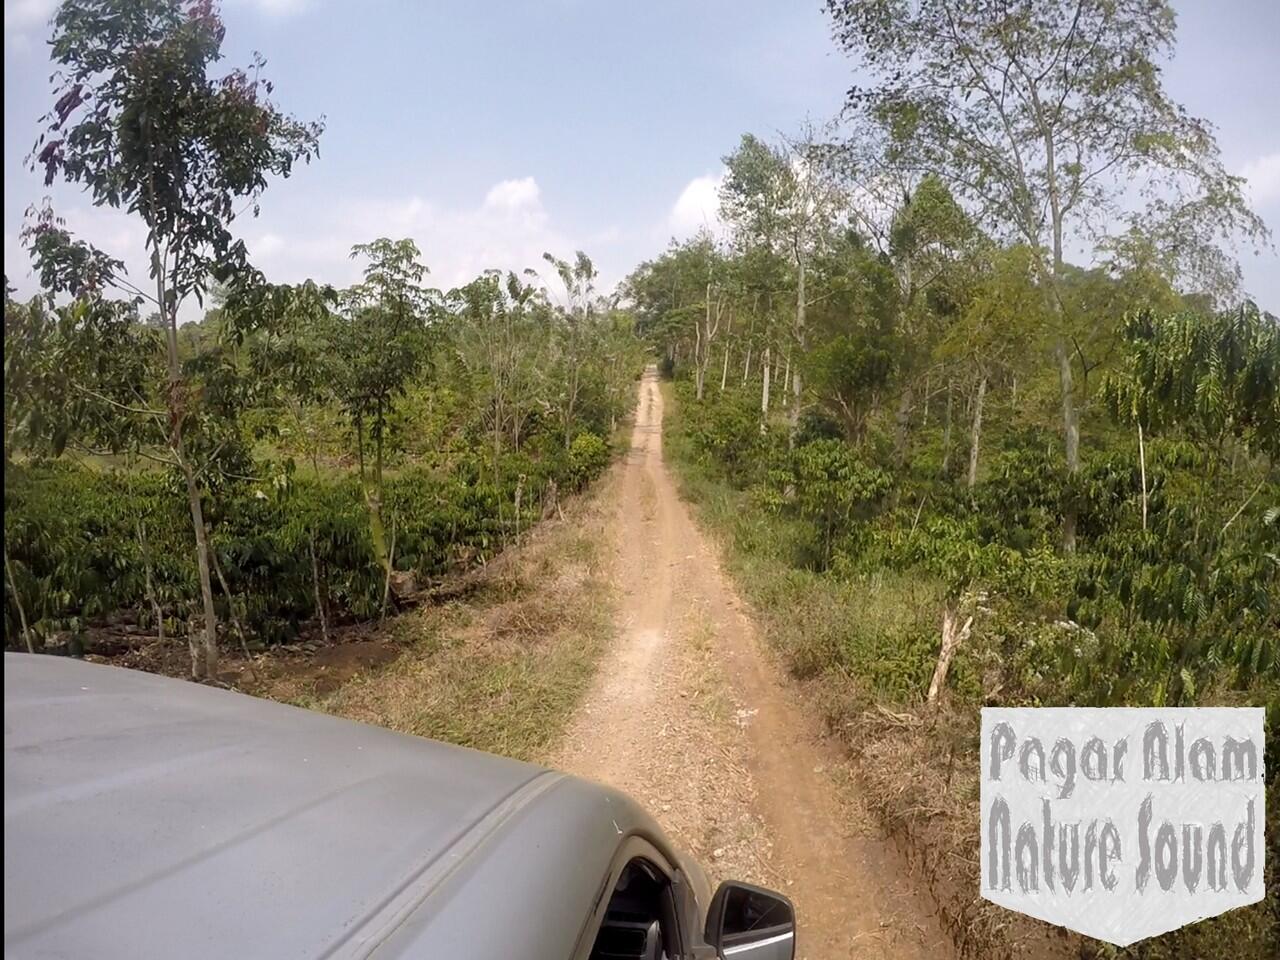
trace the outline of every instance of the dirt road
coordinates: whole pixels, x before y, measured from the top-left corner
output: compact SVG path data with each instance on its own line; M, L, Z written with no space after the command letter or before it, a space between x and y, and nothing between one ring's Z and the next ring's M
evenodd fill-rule
M797 956L814 960L830 958L945 958L955 955L928 899L907 874L904 861L858 804L855 789L835 785L847 772L838 753L824 744L817 725L764 650L711 545L696 526L662 459L663 398L652 368L642 380L632 447L616 490L615 580L620 592L618 642L602 663L595 684L572 723L553 765L622 788L647 806L673 838L705 863L714 883L731 876L784 890L796 903L800 926Z

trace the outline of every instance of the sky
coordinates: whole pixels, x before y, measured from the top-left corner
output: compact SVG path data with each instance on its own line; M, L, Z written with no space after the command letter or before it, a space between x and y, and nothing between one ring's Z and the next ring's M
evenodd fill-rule
M348 256L351 245L383 236L416 240L435 286L446 289L467 281L486 268L542 267L544 250L566 257L581 248L594 259L606 290L647 257L714 220L721 159L747 130L768 137L835 116L858 73L831 41L828 18L817 0L526 0L519 2L432 0L224 0L226 66L247 64L255 50L266 56L277 104L301 119L325 118L320 159L267 188L259 217L236 222L254 261L274 281L352 282L360 269ZM1194 113L1213 120L1228 170L1248 176L1253 207L1280 233L1280 110L1275 65L1280 59L1280 0L1174 0L1180 16L1177 54L1166 70L1167 90ZM37 288L19 237L26 207L48 195L72 231L126 261L134 278L146 277L142 224L122 212L96 209L74 187L47 187L23 163L49 105L47 41L54 0L5 0L5 273L22 296ZM1264 307L1280 314L1280 258L1272 248L1257 255L1241 250L1246 289Z

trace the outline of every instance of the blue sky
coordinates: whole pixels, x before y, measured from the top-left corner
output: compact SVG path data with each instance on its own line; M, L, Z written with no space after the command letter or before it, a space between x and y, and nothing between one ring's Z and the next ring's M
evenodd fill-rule
M224 0L228 64L245 63L255 48L265 54L279 104L301 118L327 117L319 161L268 188L259 218L238 224L257 262L272 279L349 283L358 269L346 258L351 244L383 236L414 236L438 286L450 287L489 267L538 267L543 250L565 255L581 247L596 260L606 286L714 214L714 189L721 158L746 130L768 135L834 116L855 76L853 66L835 50L818 0L646 0L529 0L520 3L368 0ZM1228 168L1250 176L1255 208L1280 231L1280 113L1275 66L1280 59L1280 0L1180 0L1179 52L1166 71L1169 91L1196 113L1214 120ZM46 41L53 0L5 0L5 272L23 295L35 291L25 253L16 241L25 208L48 193L71 228L140 270L143 230L122 213L93 210L82 195L65 187L48 190L23 164L48 101ZM1273 250L1243 257L1247 289L1267 308L1280 313L1280 259Z

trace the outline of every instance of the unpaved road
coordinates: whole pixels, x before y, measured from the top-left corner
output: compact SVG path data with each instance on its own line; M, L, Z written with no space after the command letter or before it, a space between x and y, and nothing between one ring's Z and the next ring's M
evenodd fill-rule
M813 960L832 958L947 958L955 955L931 904L893 845L878 832L848 781L838 790L836 779L848 776L838 752L823 742L818 725L765 652L711 545L696 526L663 461L661 442L663 399L652 367L642 380L632 447L622 473L611 488L617 520L612 526L619 623L616 645L603 659L594 686L571 724L554 766L619 787L646 805L677 843L693 853L707 867L713 883L730 877L760 883L786 892L796 903L799 926L796 956Z

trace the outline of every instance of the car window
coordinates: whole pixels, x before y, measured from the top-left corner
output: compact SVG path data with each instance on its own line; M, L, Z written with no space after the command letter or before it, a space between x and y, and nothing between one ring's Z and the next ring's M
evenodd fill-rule
M635 858L624 867L611 894L605 914L590 954L591 960L664 960L675 955L674 906L668 881L664 874L643 859Z

